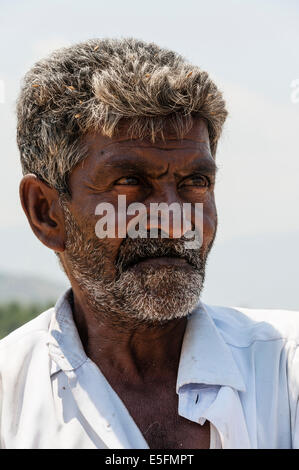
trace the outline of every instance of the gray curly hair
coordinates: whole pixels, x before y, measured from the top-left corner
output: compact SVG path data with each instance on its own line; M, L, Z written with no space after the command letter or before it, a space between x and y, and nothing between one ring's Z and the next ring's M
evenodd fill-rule
M68 183L68 176L74 167L87 156L87 149L84 143L84 136L91 132L99 132L108 137L116 136L124 122L128 124L128 134L130 138L151 139L152 143L158 138L164 139L165 130L170 128L180 139L192 128L193 117L200 117L206 121L209 133L211 152L215 156L217 144L227 113L222 95L207 73L196 66L190 64L178 54L153 44L131 38L122 39L94 39L55 51L48 57L36 63L25 76L17 105L17 141L20 152L23 174L34 173L42 180L62 194L69 194Z

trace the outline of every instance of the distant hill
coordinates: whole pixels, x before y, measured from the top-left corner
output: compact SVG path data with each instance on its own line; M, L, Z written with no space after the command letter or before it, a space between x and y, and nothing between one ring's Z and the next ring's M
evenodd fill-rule
M55 302L60 295L66 290L66 285L62 282L56 282L32 276L6 273L1 272L0 275L0 303L5 303L13 301L23 303L31 303L44 304L50 302Z

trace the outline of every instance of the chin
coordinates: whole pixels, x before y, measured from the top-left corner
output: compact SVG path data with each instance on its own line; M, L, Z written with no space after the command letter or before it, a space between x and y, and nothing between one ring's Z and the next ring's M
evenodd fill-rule
M141 269L131 269L122 274L118 282L119 293L122 297L122 309L132 318L147 322L162 323L171 320L187 316L197 305L203 285L204 276L193 268L179 267L171 267L144 267Z

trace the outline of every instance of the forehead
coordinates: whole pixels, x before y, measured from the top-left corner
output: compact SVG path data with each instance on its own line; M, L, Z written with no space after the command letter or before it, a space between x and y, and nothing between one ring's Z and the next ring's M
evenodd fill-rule
M141 168L141 164L144 168L155 168L157 171L169 162L172 167L186 167L195 159L214 160L211 154L210 150L208 129L206 124L201 118L193 121L193 125L189 132L180 140L174 133L164 133L164 140L158 138L154 143L149 139L140 139L128 138L128 134L124 128L117 136L111 138L98 133L85 136L85 144L87 147L88 155L83 162L79 163L72 173L71 177L79 177L78 172L83 177L108 168L112 171L114 167L122 167L127 165L136 164Z
M150 138L145 139L129 138L127 131L128 126L122 126L121 130L116 137L111 138L103 135L100 133L87 135L84 140L89 150L89 153L101 153L102 155L108 152L113 152L113 148L117 149L124 147L132 149L136 148L159 149L182 149L192 145L195 148L204 146L210 151L208 128L205 122L201 119L194 119L192 128L190 130L181 140L172 132L168 131L164 131L164 139L158 137L153 143Z

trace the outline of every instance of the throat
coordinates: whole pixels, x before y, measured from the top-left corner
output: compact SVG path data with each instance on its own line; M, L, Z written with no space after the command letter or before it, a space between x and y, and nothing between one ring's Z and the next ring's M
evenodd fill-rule
M86 350L88 357L93 360L103 372L108 381L115 383L121 382L128 385L140 385L144 386L148 383L164 380L173 380L176 376L179 363L182 343L186 325L186 318L175 320L164 326L154 327L144 327L129 331L122 331L120 335L116 330L107 329L98 331L96 335L94 330L89 334Z

